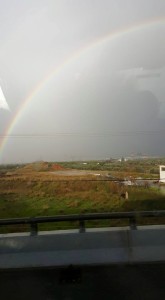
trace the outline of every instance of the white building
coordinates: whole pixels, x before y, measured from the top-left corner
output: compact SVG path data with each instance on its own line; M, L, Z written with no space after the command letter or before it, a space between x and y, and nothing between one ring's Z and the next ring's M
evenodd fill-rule
M165 183L165 165L161 165L159 166L160 174L160 180L159 181L163 183Z

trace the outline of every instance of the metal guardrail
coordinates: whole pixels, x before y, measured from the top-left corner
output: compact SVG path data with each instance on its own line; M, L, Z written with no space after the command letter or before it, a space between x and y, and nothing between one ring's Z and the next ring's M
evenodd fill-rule
M129 221L130 229L134 230L138 228L136 224L137 218L141 218L148 217L146 218L161 217L165 217L165 210L161 210L163 211L149 211L127 212L118 212L104 213L82 214L63 215L51 216L40 217L26 218L1 219L0 220L0 226L13 225L24 225L22 224L30 225L30 229L31 235L37 235L38 231L38 224L48 223L52 222L57 223L57 222L70 221L74 222L79 221L79 232L83 233L84 231L85 233L85 221L94 220L103 220L124 219L128 219Z

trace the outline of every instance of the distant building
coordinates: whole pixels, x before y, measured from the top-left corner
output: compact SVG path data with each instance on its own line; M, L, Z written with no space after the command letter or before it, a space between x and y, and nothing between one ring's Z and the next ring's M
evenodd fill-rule
M159 166L160 174L160 180L159 181L163 183L165 183L165 165L161 165Z
M128 158L125 158L123 157L117 160L120 162L124 162L128 161Z

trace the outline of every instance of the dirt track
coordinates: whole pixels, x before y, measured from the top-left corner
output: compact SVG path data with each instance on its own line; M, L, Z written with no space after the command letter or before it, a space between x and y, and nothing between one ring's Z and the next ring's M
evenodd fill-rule
M104 175L108 172L104 173L106 172L95 171L81 170L57 170L59 171L50 172L56 175L69 176L81 176L92 175L99 176L104 174Z
M51 173L55 175L70 176L80 176L95 175L93 176L107 175L107 172L103 171L96 171L80 170L61 170L52 172Z

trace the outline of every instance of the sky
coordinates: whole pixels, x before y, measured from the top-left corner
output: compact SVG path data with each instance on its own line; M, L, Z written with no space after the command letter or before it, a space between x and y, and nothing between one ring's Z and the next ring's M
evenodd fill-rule
M25 1L19 0L0 0L0 38L1 42L0 55L0 163L21 163L41 160L52 161L102 159L113 157L128 156L139 153L152 156L165 155L165 84L165 0L32 0Z

